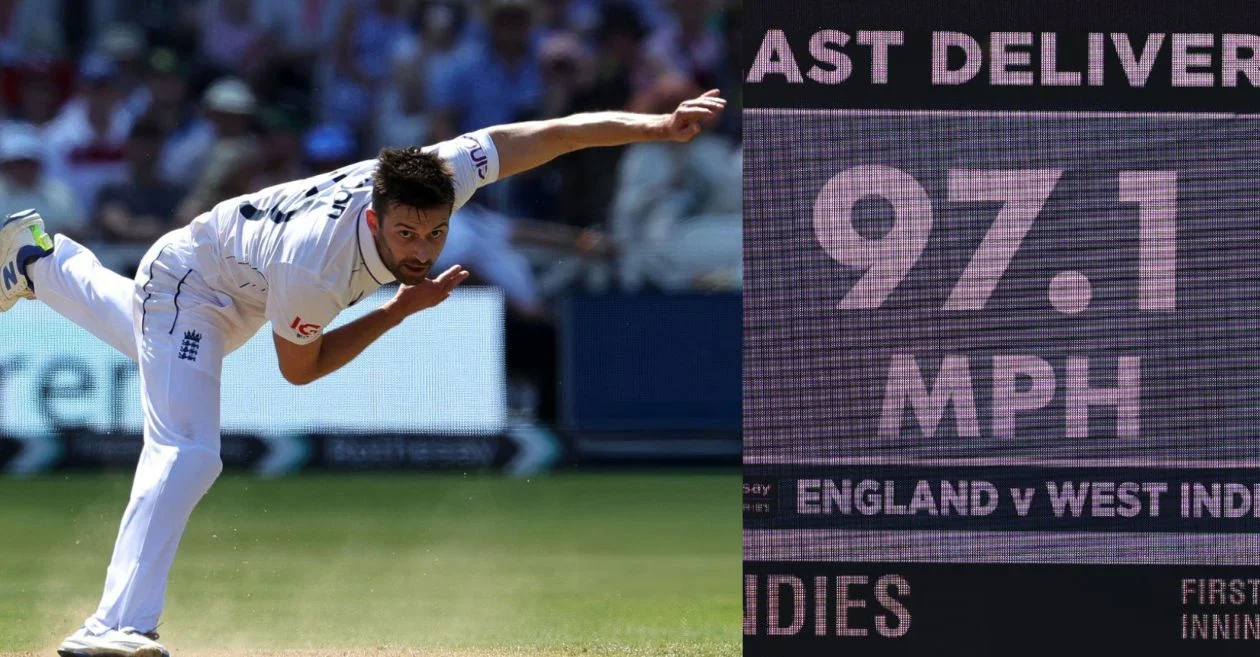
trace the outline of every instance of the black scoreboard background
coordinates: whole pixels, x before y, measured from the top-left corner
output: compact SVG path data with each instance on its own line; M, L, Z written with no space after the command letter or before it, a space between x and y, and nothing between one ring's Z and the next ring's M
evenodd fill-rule
M744 629L746 655L1230 655L1260 651L1260 89L1260 9L1247 2L900 1L896 2L745 2Z

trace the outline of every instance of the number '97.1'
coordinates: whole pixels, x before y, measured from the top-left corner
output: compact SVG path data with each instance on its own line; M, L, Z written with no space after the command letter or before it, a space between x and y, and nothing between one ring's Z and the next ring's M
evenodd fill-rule
M912 269L925 249L933 222L933 207L926 191L916 179L899 169L881 165L867 165L851 167L827 181L814 203L813 224L819 245L838 263L864 272L839 305L840 310L878 309ZM1003 202L997 216L943 306L944 311L982 310L1061 176L1063 169L976 170L956 169L948 171L947 203ZM1146 311L1170 311L1176 307L1176 198L1177 178L1176 171L1121 171L1119 175L1119 202L1137 204L1139 213L1139 266L1138 309ZM1058 311L1070 314L1085 310L1090 300L1090 281L1078 272L1063 272L1050 281L1050 301ZM894 217L892 228L880 238L866 238L858 232L853 223L854 208L862 198L881 197L893 207Z

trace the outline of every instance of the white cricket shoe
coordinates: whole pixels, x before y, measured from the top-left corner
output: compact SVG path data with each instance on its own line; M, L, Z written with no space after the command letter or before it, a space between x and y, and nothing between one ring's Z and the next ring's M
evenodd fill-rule
M42 217L32 208L6 216L0 223L0 313L8 310L20 299L34 299L34 292L26 272L27 262L51 254L54 240L45 232Z
M104 634L94 635L86 627L82 627L64 641L57 650L60 657L171 657L166 648L155 641L158 637L156 632L141 633L133 628L109 629Z

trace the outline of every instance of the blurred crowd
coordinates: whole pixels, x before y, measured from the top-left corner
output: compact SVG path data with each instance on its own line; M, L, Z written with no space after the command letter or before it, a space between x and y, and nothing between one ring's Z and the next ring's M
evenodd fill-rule
M544 314L546 298L566 289L651 290L738 289L740 282L740 229L739 4L737 0L0 0L0 212L38 207L52 229L90 243L146 244L227 198L373 156L383 146L428 144L489 125L605 109L664 112L706 89L719 88L732 104L719 123L689 144L648 144L584 151L485 190L453 221L447 256L506 290L514 310L527 315Z

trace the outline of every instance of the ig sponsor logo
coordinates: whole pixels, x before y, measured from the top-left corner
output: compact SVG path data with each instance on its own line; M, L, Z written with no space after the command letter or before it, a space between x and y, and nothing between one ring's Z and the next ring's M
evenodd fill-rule
M295 318L290 327L297 332L300 337L310 337L318 333L321 328L321 325L306 323L302 323L300 316Z

